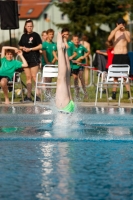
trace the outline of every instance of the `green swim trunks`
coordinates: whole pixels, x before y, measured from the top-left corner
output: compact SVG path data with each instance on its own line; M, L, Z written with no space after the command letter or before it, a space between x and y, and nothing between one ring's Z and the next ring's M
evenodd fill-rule
M68 113L74 112L75 108L75 105L73 101L71 100L68 104L67 106L60 110L61 111Z

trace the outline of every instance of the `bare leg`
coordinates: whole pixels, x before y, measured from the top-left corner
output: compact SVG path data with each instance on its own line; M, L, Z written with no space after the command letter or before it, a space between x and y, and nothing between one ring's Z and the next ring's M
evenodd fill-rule
M66 60L65 54L65 50L61 47L63 46L62 37L60 33L58 33L57 38L58 57L58 77L57 81L56 98L56 104L57 108L61 109L68 105L69 101L70 103L71 98L69 92L70 83L69 82L69 86L67 82L68 78L67 80L68 70Z
M9 101L8 92L7 79L6 78L2 78L1 81L1 86L4 93L5 100L5 104L9 104L10 102Z
M89 83L88 79L89 77L89 69L87 68L85 68L84 72L85 70L85 85L87 86Z
M79 71L79 78L81 82L82 87L84 92L84 98L87 98L87 94L85 85L85 81L83 75L83 71Z
M27 91L27 95L29 99L31 97L32 83L31 71L30 68L24 68L24 70L26 77L26 81Z
M31 77L34 82L35 84L36 82L36 76L38 72L39 68L39 66L35 66L35 67L30 68L31 72ZM39 90L36 91L37 95L39 95ZM32 90L31 91L32 93Z
M78 79L78 75L74 74L73 75L74 80L74 84L76 96L77 99L79 96L79 90Z
M66 79L68 87L69 93L70 98L72 99L71 93L70 89L71 91L71 83L70 72L71 74L70 64L67 52L65 50L65 56L67 68L67 72Z

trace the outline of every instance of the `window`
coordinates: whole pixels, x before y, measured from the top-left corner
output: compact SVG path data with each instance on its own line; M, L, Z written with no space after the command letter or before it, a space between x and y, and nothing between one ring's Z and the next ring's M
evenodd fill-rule
M44 13L44 19L46 20L48 18L48 14L46 13Z
M64 20L64 18L65 14L63 12L61 15L61 19Z
M32 7L31 9L28 10L27 14L31 14L33 11Z

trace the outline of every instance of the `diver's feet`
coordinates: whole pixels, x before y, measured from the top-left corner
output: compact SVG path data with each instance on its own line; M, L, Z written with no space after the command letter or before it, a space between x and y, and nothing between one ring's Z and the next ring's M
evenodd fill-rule
M58 32L57 37L57 46L58 50L61 49L65 49L65 45L63 41L62 42L62 37L61 33Z
M67 40L64 36L63 38L63 42L64 44L66 49L70 48L69 47L67 43Z

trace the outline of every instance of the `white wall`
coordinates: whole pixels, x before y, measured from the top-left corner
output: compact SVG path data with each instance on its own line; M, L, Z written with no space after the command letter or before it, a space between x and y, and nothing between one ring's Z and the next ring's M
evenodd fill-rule
M55 36L54 41L56 37L56 35L58 31L57 27L52 23L68 23L68 19L67 16L64 16L64 20L61 19L61 15L62 13L59 9L59 8L54 5L50 4L41 15L38 20L33 20L34 24L34 31L39 33L40 35L43 30L46 30L50 28L54 29L55 33ZM21 36L23 33L23 29L25 21L26 20L19 20L19 29L11 30L12 37L16 37L19 40ZM4 41L9 40L9 30L1 30L0 28L0 43L2 43ZM46 13L47 14L49 19L50 19L49 22L45 20L44 19L44 13Z

